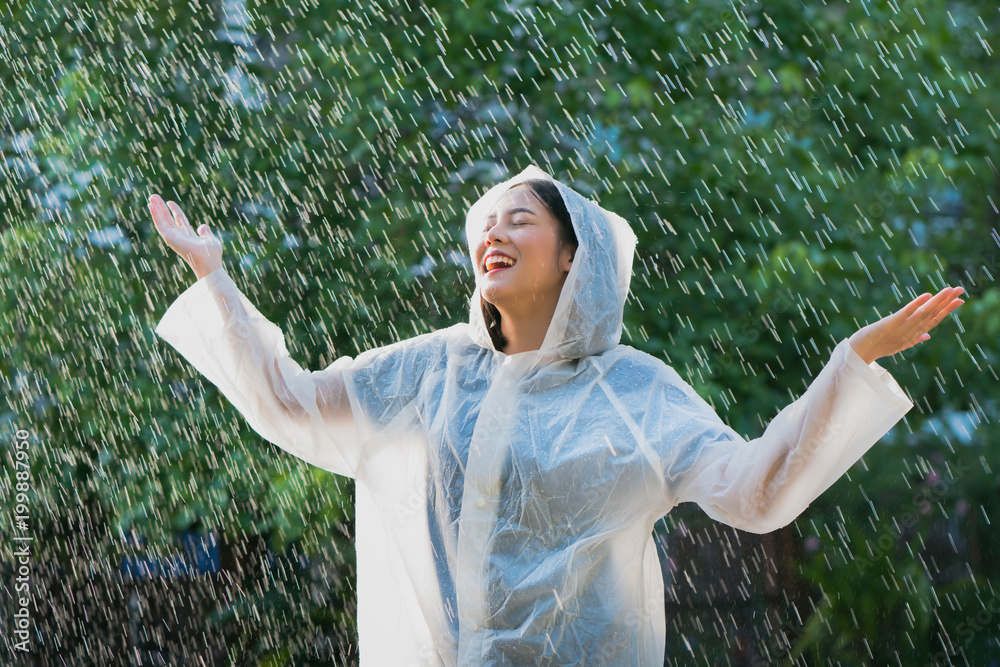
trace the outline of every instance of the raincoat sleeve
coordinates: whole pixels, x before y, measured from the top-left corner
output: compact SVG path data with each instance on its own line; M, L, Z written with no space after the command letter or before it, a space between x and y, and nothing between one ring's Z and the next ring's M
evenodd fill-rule
M802 396L775 415L760 437L747 442L723 423L714 410L681 379L680 384L683 426L681 447L671 462L673 474L666 475L677 480L675 502L696 502L709 516L731 526L754 533L766 533L791 523L806 507L839 478L907 413L912 404L895 381L878 363L865 364L845 338L833 351L830 359Z
M221 391L260 436L308 463L344 476L355 477L364 436L384 429L395 420L401 406L416 393L420 372L410 364L402 344L367 352L355 359L343 356L321 371L304 371L288 354L281 330L263 316L241 292L223 268L200 279L175 300L156 327L158 333Z

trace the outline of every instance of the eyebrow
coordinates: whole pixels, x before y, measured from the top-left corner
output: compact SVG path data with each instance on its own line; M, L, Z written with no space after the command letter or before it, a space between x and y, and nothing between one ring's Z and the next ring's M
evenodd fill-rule
M523 207L516 207L509 210L508 214L512 215L518 213L526 213L534 215L537 215L535 211L531 209ZM486 221L497 217L497 213L495 211L486 216Z

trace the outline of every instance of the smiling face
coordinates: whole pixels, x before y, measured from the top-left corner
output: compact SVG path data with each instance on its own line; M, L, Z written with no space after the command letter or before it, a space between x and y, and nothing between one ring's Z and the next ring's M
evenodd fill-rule
M473 259L482 298L495 306L505 315L514 316L532 309L554 309L571 266L575 247L560 240L560 223L527 185L518 185L504 193L486 219L479 241L474 248Z

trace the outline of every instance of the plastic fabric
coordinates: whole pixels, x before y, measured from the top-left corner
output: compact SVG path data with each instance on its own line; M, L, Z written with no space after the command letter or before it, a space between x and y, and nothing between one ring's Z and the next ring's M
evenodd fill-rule
M469 322L336 361L325 369L309 373L289 357L281 331L257 311L222 268L197 282L172 304L155 330L218 388L262 437L312 465L355 478L360 650L362 665L662 665L665 645L663 582L652 535L653 524L680 502L696 502L713 518L742 530L764 533L788 524L850 467L913 406L891 376L876 363L867 366L844 339L801 398L780 411L759 438L747 441L726 425L677 373L658 359L619 343L636 239L626 222L558 181L580 244L541 350L508 356L494 349L481 317L478 287L471 298ZM487 214L504 190L527 178L552 178L532 167L488 191L469 211L466 231L473 246Z

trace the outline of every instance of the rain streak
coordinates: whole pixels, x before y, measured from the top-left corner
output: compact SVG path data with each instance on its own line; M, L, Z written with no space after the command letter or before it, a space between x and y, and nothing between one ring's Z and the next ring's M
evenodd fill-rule
M305 368L318 372L337 359L466 321L475 279L465 234L465 213L488 188L534 163L628 221L638 238L622 341L669 363L740 435L754 437L811 383L839 341L923 293L961 284L967 304L932 333L933 340L881 361L905 389L915 408L793 524L761 536L717 524L691 504L678 507L655 530L665 587L666 665L1000 665L1000 538L991 523L1000 506L994 442L1000 437L1000 170L1000 10L993 0L502 0L302 0L75 1L19 0L0 8L0 415L5 446L0 488L4 665L353 665L358 663L354 482L288 456L256 433L216 388L152 333L167 308L196 278L160 241L145 203L153 192L181 205L194 227L207 222L226 246L226 269L250 300L284 332L290 353Z

